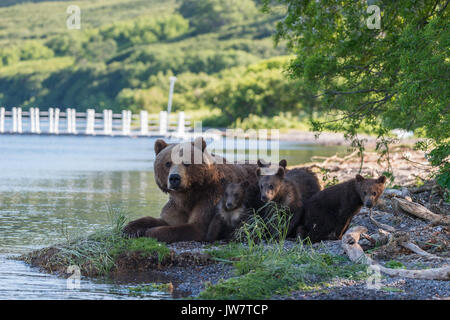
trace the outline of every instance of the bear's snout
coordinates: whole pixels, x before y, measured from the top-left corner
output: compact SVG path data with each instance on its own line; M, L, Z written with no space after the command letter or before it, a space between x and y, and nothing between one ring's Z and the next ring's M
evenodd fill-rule
M267 202L268 201L268 197L266 195L262 195L261 198L261 199L263 202Z
M174 189L175 190L179 188L181 183L181 176L178 174L171 174L169 177L169 185L170 189Z
M365 205L367 208L372 208L373 204L372 200L371 199L367 199L369 200L366 200Z
M225 207L226 205L226 209L230 210L231 208L232 210L233 204L230 202L226 202Z

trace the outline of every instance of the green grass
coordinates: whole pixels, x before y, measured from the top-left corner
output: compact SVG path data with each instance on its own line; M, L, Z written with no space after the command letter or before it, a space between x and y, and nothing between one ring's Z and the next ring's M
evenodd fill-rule
M66 241L58 245L52 246L57 252L44 259L48 259L41 265L46 269L50 270L54 267L65 268L71 265L75 265L80 267L82 273L86 275L105 276L115 270L117 258L122 254L137 253L144 257L147 257L156 255L159 263L170 254L170 250L163 244L151 238L122 238L122 230L127 220L125 214L121 211L113 208L109 208L109 216L110 224L103 228L88 236L72 236L66 233ZM31 253L25 260L33 258L35 253ZM44 251L37 251L36 254L45 254L45 248Z
M349 263L344 257L318 252L299 244L292 249L268 248L262 245L255 246L251 248L247 246L234 244L211 252L214 257L230 261L235 268L236 276L213 285L208 285L204 291L199 295L199 299L267 299L275 295L287 295L294 290L316 290L327 286L328 282L334 278L338 277L350 279L363 279L367 274L365 265Z
M135 18L142 15L161 16L159 15L173 13L176 7L176 0L102 0L76 1L63 1L32 3L25 3L18 5L6 7L0 7L0 45L6 44L10 45L20 43L26 39L35 39L46 38L60 34L67 33L66 20L68 16L66 10L69 5L76 5L80 7L81 11L81 24L82 29L95 28L103 25ZM74 34L79 31L73 30Z
M381 290L388 292L404 292L403 290L398 288L392 287L382 287Z
M393 269L404 269L406 268L404 264L400 262L393 260L391 260L385 263L385 267Z
M245 243L231 243L226 246L208 251L210 255L218 261L233 264L236 276L213 285L209 284L199 296L200 299L268 299L275 295L287 295L294 290L317 290L329 285L329 281L337 277L360 280L367 276L367 266L362 264L356 264L349 262L347 258L317 251L299 241L293 248L285 248L286 231L290 217L282 208L272 207L278 217L258 218L254 217L239 230L238 235ZM269 231L278 235L274 238L268 237Z
M127 288L131 296L144 297L149 294L156 292L170 292L174 289L172 283L153 283L149 284L145 284Z
M59 71L65 68L70 67L74 65L74 59L71 57L57 57L55 58L38 60L22 61L12 65L1 67L1 75L5 77L9 76L24 75L32 75L36 73L43 73L45 74Z

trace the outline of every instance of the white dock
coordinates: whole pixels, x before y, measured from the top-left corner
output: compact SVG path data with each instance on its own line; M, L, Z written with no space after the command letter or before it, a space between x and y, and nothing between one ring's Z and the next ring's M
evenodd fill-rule
M142 111L138 114L134 114L129 110L124 110L119 115L110 110L103 110L100 114L94 109L89 109L84 112L79 112L72 108L68 108L63 111L59 108L49 108L46 112L34 107L24 111L21 107L15 107L10 110L0 106L0 134L25 134L72 135L103 136L159 137L171 137L185 139L192 137L192 128L191 123L183 111L170 114L166 111L161 111L155 118L155 115L151 116L147 111Z

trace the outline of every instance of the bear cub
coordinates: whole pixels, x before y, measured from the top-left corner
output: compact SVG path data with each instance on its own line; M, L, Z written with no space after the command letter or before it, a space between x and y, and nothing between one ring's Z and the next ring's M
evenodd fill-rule
M386 176L381 176L376 179L365 179L360 175L356 175L356 177L346 182L335 185L325 189L312 196L304 205L304 212L302 221L297 230L297 235L304 239L308 236L313 243L324 240L339 240L347 230L352 219L360 210L364 206L371 208L375 205L379 197L384 192L384 185L386 181Z
M274 175L263 175L263 170L267 170L268 165L258 162L259 167L256 172L261 195L261 200L264 202L272 201L289 208L292 216L288 230L288 236L295 236L295 227L300 223L302 212L303 202L308 199L314 194L321 190L320 184L314 173L309 170L304 168L286 169L287 164L286 160L281 160L278 169Z
M208 241L212 241L226 239L231 239L235 230L241 226L253 212L263 205L260 199L259 193L259 189L256 184L252 184L248 180L240 183L230 183L226 186L225 191L221 200L217 206L215 214L209 226L206 239Z

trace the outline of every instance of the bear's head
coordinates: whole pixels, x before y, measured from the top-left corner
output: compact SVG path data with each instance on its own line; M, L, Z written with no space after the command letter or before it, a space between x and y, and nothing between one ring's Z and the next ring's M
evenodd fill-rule
M226 186L222 200L222 204L225 211L231 211L241 207L244 201L246 196L247 190L250 184L249 181L244 181L240 183L230 183Z
M370 208L372 208L376 203L379 197L384 191L384 185L386 181L386 176L381 176L376 179L366 179L358 174L355 179L356 179L356 189L364 206Z
M201 137L192 142L185 142L177 144L167 144L163 139L158 139L155 143L155 149L156 157L154 165L155 171L155 180L160 189L165 192L185 192L190 189L195 185L202 185L213 180L217 180L217 170L214 169L214 159L206 150L206 143Z
M278 195L284 180L285 170L286 164L287 166L286 160L282 160L275 174L267 174L267 171L271 169L266 167L261 167L261 166L257 168L256 173L258 180L261 196L261 200L264 202L273 201Z

